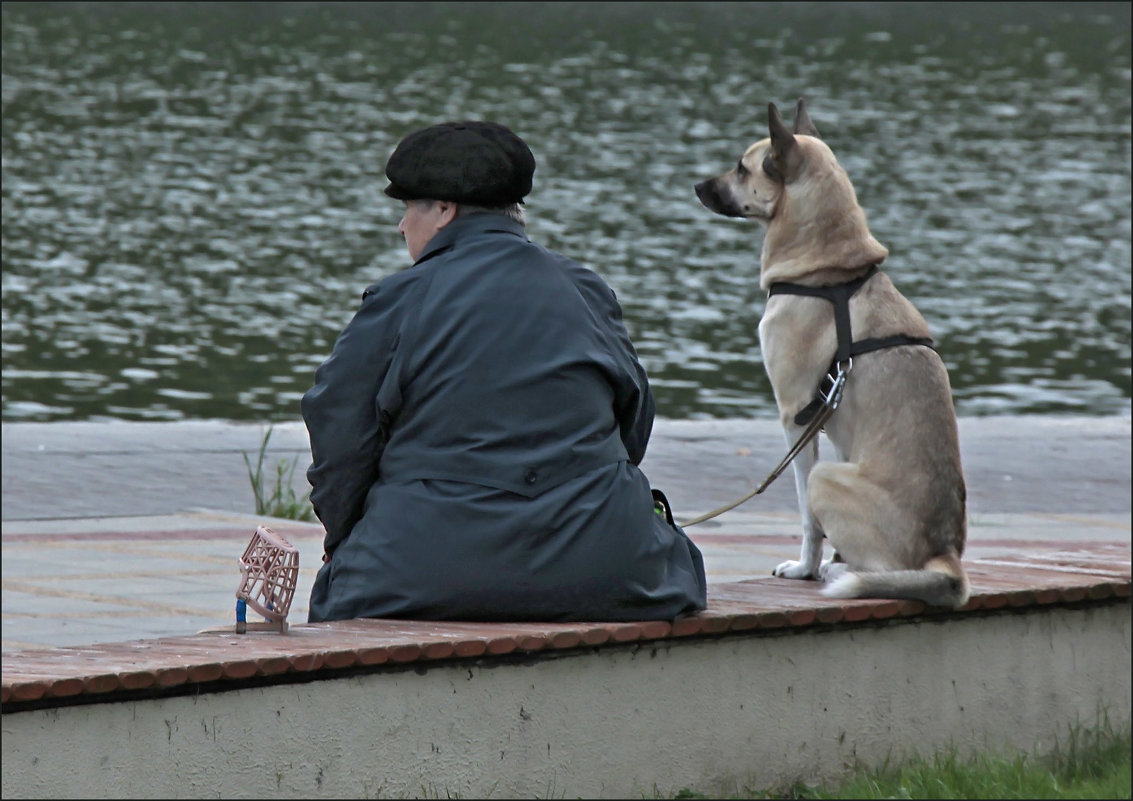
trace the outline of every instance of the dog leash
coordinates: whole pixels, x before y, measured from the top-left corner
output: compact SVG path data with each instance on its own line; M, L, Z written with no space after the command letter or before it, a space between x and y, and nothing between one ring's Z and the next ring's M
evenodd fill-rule
M825 392L819 390L822 400L821 408L812 417L807 427L778 465L757 488L739 499L711 512L691 520L678 523L683 528L704 522L737 507L761 493L776 480L802 449L814 439L835 411L841 401L846 379L852 367L852 357L837 364L837 375L832 378L828 374L825 379L831 382L830 390Z

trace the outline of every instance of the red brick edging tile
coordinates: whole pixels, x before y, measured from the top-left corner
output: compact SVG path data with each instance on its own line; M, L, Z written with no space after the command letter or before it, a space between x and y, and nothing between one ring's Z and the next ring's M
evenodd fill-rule
M137 695L172 694L203 684L290 680L300 675L433 661L510 655L535 655L572 649L738 633L843 625L929 615L982 613L1042 606L1121 601L1131 596L1129 544L1118 544L1071 553L967 562L973 592L967 605L958 611L929 609L921 602L868 599L835 601L821 596L819 584L769 578L710 585L708 610L680 620L625 623L493 623L378 620L370 619L293 625L287 634L215 632L155 639L7 653L3 657L1 698L4 712Z

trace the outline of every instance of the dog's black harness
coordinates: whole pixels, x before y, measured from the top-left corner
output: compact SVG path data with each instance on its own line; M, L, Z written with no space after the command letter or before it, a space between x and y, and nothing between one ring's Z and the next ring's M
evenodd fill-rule
M794 422L801 426L807 425L828 401L829 392L822 392L826 382L840 390L838 379L847 372L854 356L885 348L909 345L923 346L936 349L932 338L916 337L903 334L853 341L849 308L849 300L867 281L880 271L875 263L863 276L843 284L814 287L784 282L773 283L768 290L768 297L778 294L790 294L822 298L833 304L838 345L836 353L827 374L821 382L814 399L796 415Z
M691 520L681 522L680 526L691 526L708 520L736 507L764 491L786 468L793 460L821 431L840 403L847 377L852 366L853 356L889 347L913 345L935 348L931 338L914 337L904 334L853 341L848 300L879 270L875 264L863 276L844 284L816 287L781 282L770 285L769 294L791 294L817 297L830 301L834 308L838 346L833 362L817 389L815 399L796 415L794 423L805 428L777 466L758 487L743 497L725 506Z

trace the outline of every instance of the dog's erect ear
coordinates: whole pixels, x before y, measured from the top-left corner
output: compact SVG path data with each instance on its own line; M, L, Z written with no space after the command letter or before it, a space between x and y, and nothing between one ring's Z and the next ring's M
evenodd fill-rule
M784 123L780 114L774 103L769 103L768 109L769 129L772 146L771 154L765 158L762 166L765 172L772 178L785 182L790 181L799 160L797 156L798 145L794 136Z
M775 103L768 103L768 121L770 136L772 143L773 155L777 160L784 161L788 152L796 143L793 134L786 126Z
M794 122L794 133L797 135L801 134L810 136L821 139L819 132L809 116L804 99L800 97L797 104Z

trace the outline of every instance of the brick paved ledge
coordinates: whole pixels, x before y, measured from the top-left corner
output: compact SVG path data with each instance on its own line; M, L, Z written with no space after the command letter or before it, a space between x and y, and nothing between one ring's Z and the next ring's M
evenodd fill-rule
M292 625L287 634L214 632L128 642L5 653L2 664L2 708L4 714L35 709L219 691L257 685L293 683L451 660L482 660L519 655L534 658L568 651L675 639L788 633L822 627L841 627L1019 611L1037 607L1130 603L1130 544L1120 543L1063 551L968 562L973 594L968 604L959 611L932 609L919 602L865 599L848 601L828 599L819 594L820 584L770 578L710 585L708 610L676 622L602 623L523 623L430 622L364 619L329 623Z

